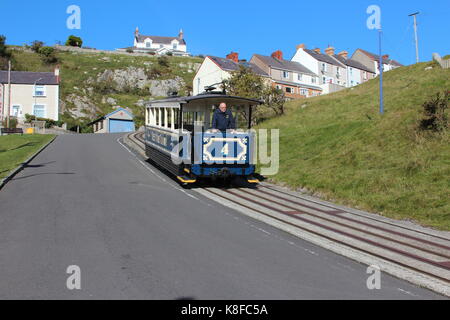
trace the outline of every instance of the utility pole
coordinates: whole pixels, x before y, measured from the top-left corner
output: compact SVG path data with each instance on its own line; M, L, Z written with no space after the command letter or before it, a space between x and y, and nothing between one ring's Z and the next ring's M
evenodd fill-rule
M379 34L379 62L380 82L380 114L383 115L384 113L384 108L383 89L383 76L384 68L383 64L382 45L382 30L380 25Z
M8 64L8 96L7 113L7 128L11 127L10 126L10 114L11 96L11 62L9 59Z
M419 63L419 53L418 42L417 25L417 15L421 13L420 12L416 12L416 13L411 14L408 16L413 16L414 20L414 27L415 37L416 55L416 63Z

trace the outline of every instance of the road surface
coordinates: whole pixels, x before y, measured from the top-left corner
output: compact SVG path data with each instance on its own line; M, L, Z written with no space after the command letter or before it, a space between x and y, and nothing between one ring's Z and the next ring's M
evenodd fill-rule
M134 155L118 142L120 135L66 135L58 138L0 191L0 299L289 299L444 299L441 296L385 274L381 274L381 290L369 290L366 283L369 276L366 266L340 256L245 216L204 197L192 190L181 189L174 181ZM81 290L69 290L66 285L68 277L67 268L74 265L81 269Z

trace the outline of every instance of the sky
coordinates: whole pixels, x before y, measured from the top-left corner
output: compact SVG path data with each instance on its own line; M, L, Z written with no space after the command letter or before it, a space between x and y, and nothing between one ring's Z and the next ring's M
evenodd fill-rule
M64 42L71 33L82 38L85 46L108 50L132 46L135 27L144 35L175 36L183 29L189 52L194 55L213 55L223 57L232 51L239 53L239 58L249 60L254 53L268 55L277 50L282 50L285 59L291 60L298 44L303 43L309 48L334 46L337 52L345 50L352 54L358 47L378 54L378 32L367 28L366 21L369 16L366 12L368 5L378 5L381 9L381 20L383 31L383 53L406 65L415 63L415 52L413 20L408 14L419 11L418 20L419 49L420 61L432 60L432 53L437 52L443 56L450 53L450 0L332 0L311 1L239 0L213 1L209 0L181 1L129 0L125 1L99 0L0 0L0 34L7 36L7 44L21 45L37 40L43 41L48 45ZM66 12L69 5L78 5L81 11L81 29L67 29L67 21L70 15Z

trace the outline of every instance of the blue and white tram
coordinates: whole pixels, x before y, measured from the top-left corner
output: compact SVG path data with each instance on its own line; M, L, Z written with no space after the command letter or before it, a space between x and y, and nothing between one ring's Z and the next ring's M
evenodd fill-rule
M240 176L246 179L250 183L260 182L254 178L255 168L254 154L255 150L255 136L251 129L251 116L253 106L261 105L262 101L219 94L206 93L197 96L183 97L173 97L149 102L146 107L146 127L145 131L146 155L157 164L176 176L179 181L184 184L195 183L198 179L207 178L224 178ZM214 111L223 102L227 104L228 109L231 109L236 120L237 130L228 130L224 132L211 129L211 122Z

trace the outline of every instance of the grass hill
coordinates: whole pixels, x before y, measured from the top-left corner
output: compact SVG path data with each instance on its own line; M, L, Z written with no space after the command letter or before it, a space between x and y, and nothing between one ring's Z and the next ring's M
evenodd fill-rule
M179 94L185 94L192 89L192 81L197 69L204 59L197 57L177 57L167 56L167 60L163 61L154 56L144 56L121 54L69 52L56 50L56 56L61 69L60 106L62 110L62 120L70 126L79 125L83 126L91 120L99 116L104 115L112 111L114 105L119 105L130 109L135 114L138 126L143 124L144 108L137 103L141 100L147 100L151 97L149 87L150 82L161 82L176 78ZM46 64L40 55L30 50L19 47L9 46L13 56L13 70L20 71L53 71L56 64ZM124 82L119 85L114 82L113 76ZM125 83L130 79L134 79L134 83ZM80 108L84 109L84 113L80 113ZM135 84L140 81L140 88ZM158 98L166 94L152 97Z
M450 90L450 70L442 70L434 61L396 69L385 74L385 116L378 115L379 80L375 79L357 87L332 94L288 103L286 115L266 121L259 127L271 129L280 129L280 171L272 179L276 182L295 188L304 188L327 199L394 218L413 220L425 225L450 230L450 135L448 130L438 134L424 132L418 129L423 103L439 93Z

